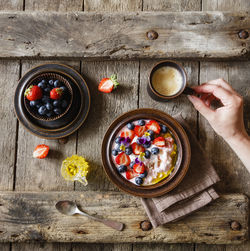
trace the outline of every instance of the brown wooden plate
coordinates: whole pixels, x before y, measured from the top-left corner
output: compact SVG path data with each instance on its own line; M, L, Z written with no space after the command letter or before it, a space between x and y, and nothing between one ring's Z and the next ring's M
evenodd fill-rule
M16 89L14 100L15 111L18 119L24 126L27 129L32 133L42 138L55 139L65 137L73 133L82 125L86 118L88 114L90 107L90 95L88 87L84 79L80 74L70 67L60 64L56 64L52 63L50 64L44 64L36 67L27 72L20 80ZM65 116L56 120L50 121L46 121L34 119L28 112L25 108L23 96L25 90L30 80L36 76L48 72L62 75L65 78L70 82L72 87L73 93L73 99L72 104L69 110Z
M188 169L190 161L191 156L191 152L190 145L188 138L184 130L180 124L173 118L169 115L161 111L153 109L138 109L127 112L116 119L110 126L106 132L103 140L102 147L102 158L104 169L107 175L114 184L123 191L133 195L142 197L146 198L157 197L162 195L174 189L181 181L184 177ZM123 176L119 174L115 165L112 160L111 152L112 144L114 141L117 134L127 123L139 119L145 119L156 120L168 127L174 137L177 144L178 153L178 157L175 168L171 175L167 177L158 183L148 186L138 186L126 180Z

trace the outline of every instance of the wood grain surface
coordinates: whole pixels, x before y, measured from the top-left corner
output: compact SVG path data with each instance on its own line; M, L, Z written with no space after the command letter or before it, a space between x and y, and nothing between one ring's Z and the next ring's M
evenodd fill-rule
M249 11L249 0L243 0L234 1L230 0L194 0L190 1L184 0L143 0L139 1L99 0L94 1L84 0L82 3L82 9L90 11L105 11L109 12L130 11L138 11L142 10L149 11L192 11L201 10L208 11L212 10L227 11ZM110 244L61 244L63 243L21 244L13 243L11 247L7 244L1 244L0 249L3 250L100 250L182 250L225 250L244 251L249 249L250 242L239 245L212 245L198 244L194 245L188 244ZM200 130L202 144L204 144L208 150L218 143L221 147L218 152L213 151L217 156L212 156L220 173L225 176L225 180L219 188L222 191L236 191L249 193L249 185L242 165L237 159L232 151L227 147L225 155L223 151L224 144L222 140L214 136L210 127L202 124L194 128ZM15 0L8 1L4 0L0 0L0 9L7 10L37 10L70 11L81 10L81 1L75 1L57 0L53 1L43 0L27 0L23 1ZM203 72L200 76L208 79L213 76L219 76L219 72L226 78L227 63L229 66L231 62L212 62L208 66L210 70L206 70L207 63L203 63ZM19 61L6 61L5 59L1 65L1 78L9 80L18 79L18 75L12 69L19 65ZM231 77L236 80L234 86L237 86L237 74L241 72L240 79L240 92L245 95L244 88L247 88L248 74L237 68L237 61L233 67L229 67ZM140 61L138 69L139 89L147 82L142 82L145 77L142 70L147 71L146 65L150 66L152 62ZM1 190L7 190L11 189L11 181L0 178ZM178 101L177 108L174 103L166 110L171 111L173 105L173 114L183 108L182 101ZM13 126L13 117L7 116L6 118L10 126ZM194 117L185 112L186 117L192 122ZM2 106L6 107L9 103L8 99L4 99ZM186 105L184 110L191 111L188 102L184 101ZM165 104L157 104L159 109L165 110ZM104 186L108 189L115 189L107 182ZM194 74L190 79L193 80L191 84L195 83L197 79ZM144 103L144 107L154 107L155 103L149 103L148 106ZM197 62L198 82L200 77L199 70L199 62ZM141 107L143 102L140 96L137 101ZM232 166L227 160L227 156L234 161ZM12 163L11 159L12 151L8 158L8 163ZM97 150L94 150L94 152L91 158L95 158ZM26 168L26 176L28 177L29 168ZM122 64L120 64L118 70L123 70ZM98 185L92 185L94 189L98 189ZM245 111L249 111L249 107L247 104ZM81 150L85 154L91 151ZM29 186L25 184L25 189L29 190ZM46 189L44 186L36 190ZM5 136L5 129L1 135ZM13 169L6 170L11 173ZM247 71L247 65L243 70ZM237 182L235 181L234 172L235 173ZM7 107L8 112L12 109ZM22 189L21 183L18 188ZM96 167L102 164L98 164L98 159ZM24 183L29 181L23 179ZM5 70L8 64L8 71ZM15 171L12 176L15 178ZM243 46L246 41L242 41ZM1 85L5 82L1 80ZM6 114L1 109L1 113ZM81 190L81 188L77 186L77 189ZM215 64L217 67L211 67ZM84 74L89 75L86 71ZM15 149L19 146L16 144ZM45 167L42 172L46 171ZM4 148L2 144L1 150ZM78 150L76 143L76 151ZM230 176L226 176L227 172ZM192 70L193 73L197 70ZM23 152L27 154L30 152ZM33 186L36 184L32 182ZM5 137L5 143L7 138Z
M240 243L246 239L248 234L248 218L249 214L248 201L246 196L238 194L223 195L215 201L197 212L182 220L175 223L170 223L149 231L143 231L140 227L140 223L147 219L146 215L138 198L129 196L118 192L97 192L89 191L85 193L84 192L46 192L42 193L26 192L0 192L0 215L1 219L0 230L1 240L15 242L33 240L37 241L76 242L99 242L103 243L116 242L132 243L137 242L164 242L168 243L179 242L200 242L221 244ZM81 216L66 216L59 213L55 208L55 203L60 200L69 200L76 201L80 208L90 214L123 222L126 226L122 232L112 229L98 222L93 221ZM238 221L241 226L241 230L233 230L229 227L232 221Z
M165 57L186 58L249 58L249 39L240 39L237 33L241 30L248 30L250 26L250 17L248 13L218 12L160 12L100 13L69 12L65 13L45 12L0 12L0 28L1 32L0 41L1 45L0 50L0 58L25 57L60 57L77 58L81 57L90 58L114 58L118 59L131 58L161 58ZM152 29L158 32L159 36L156 40L151 40L147 38L146 33Z

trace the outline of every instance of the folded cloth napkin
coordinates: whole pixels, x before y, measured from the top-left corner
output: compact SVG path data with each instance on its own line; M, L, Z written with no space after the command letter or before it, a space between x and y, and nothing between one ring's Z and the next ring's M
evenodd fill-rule
M201 208L219 197L218 195L212 186L213 185L220 180L215 170L195 136L191 131L190 128L180 114L174 117L184 128L188 136L191 147L191 159L190 166L186 175L180 184L173 190L162 196L154 198L142 198L141 200L147 214L154 228L160 225L173 221L175 221Z

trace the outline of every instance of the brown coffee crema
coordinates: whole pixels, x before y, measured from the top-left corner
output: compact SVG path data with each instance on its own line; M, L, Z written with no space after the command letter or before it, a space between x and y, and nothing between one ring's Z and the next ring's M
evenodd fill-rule
M174 95L179 92L182 87L183 81L182 75L181 74L178 70L173 67L167 66L163 66L158 69L153 73L152 80L152 85L156 92L160 94L165 96L169 96Z

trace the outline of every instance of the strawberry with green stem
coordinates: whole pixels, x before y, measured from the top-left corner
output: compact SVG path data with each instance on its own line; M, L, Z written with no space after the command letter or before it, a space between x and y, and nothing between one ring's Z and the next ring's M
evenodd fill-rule
M30 85L32 86L28 86L30 87L26 89L24 94L26 98L30 101L34 101L42 98L42 92L41 88L36 85Z
M105 93L109 93L112 92L113 89L116 89L119 84L117 81L117 76L116 74L112 74L110 78L103 78L100 82L98 88L98 90Z

